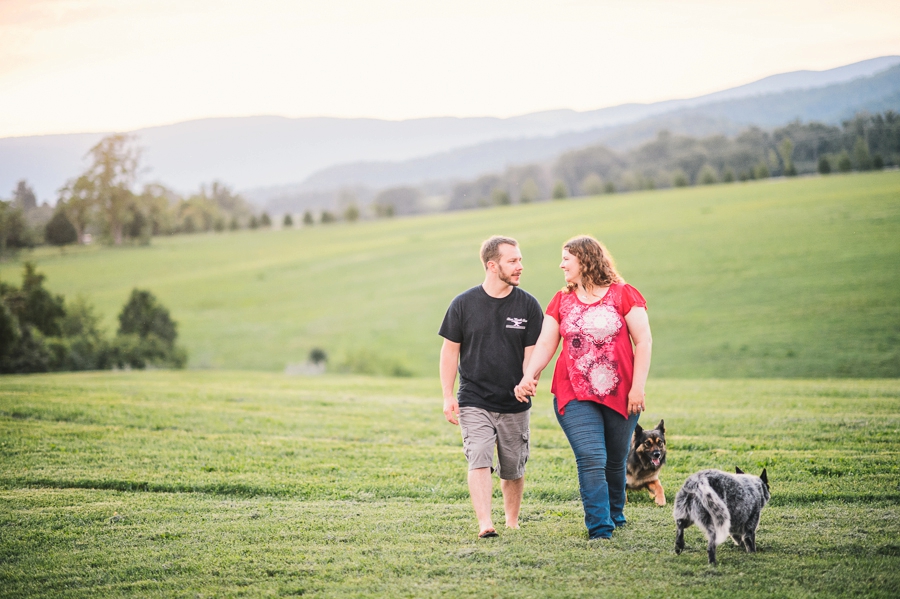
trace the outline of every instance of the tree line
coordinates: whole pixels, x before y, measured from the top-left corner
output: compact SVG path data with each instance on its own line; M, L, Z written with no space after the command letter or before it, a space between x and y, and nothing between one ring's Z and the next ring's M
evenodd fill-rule
M572 195L592 195L649 189L711 184L807 174L874 170L900 164L900 115L891 110L881 114L860 114L838 126L795 122L768 132L753 126L733 138L720 135L703 138L675 135L665 131L659 132L656 139L628 152L615 152L602 144L564 153L554 161L509 167L505 172L487 174L473 180L457 183L450 194L448 208L452 210L563 198ZM409 188L403 188L407 198L414 194Z
M149 291L134 289L118 316L119 326L115 336L108 339L100 326L100 319L86 299L79 297L67 302L63 296L53 294L44 287L45 276L37 272L33 264L26 262L20 287L0 281L0 373L22 373L56 371L91 370L115 368L144 368L149 365L183 368L188 360L185 350L177 345L177 324L171 317L168 310Z
M421 213L560 199L574 195L594 195L650 189L721 183L814 173L862 171L900 165L900 114L889 111L877 115L860 114L838 126L795 122L768 132L754 126L731 138L721 135L698 138L661 131L655 139L630 151L617 152L600 144L568 152L549 162L511 166L501 173L489 173L471 180L391 187L370 193L366 204L361 204L351 190L341 190L335 208L314 212L308 209L301 215L283 214L280 223L282 227L307 226L368 218L382 218ZM273 219L265 212L258 213L245 199L224 184L216 181L185 198L159 182L136 187L140 166L140 153L131 136L118 134L105 137L87 153L91 166L61 188L56 206L39 205L26 181L20 181L10 201L0 201L0 252L47 243L60 246L95 238L109 244L148 243L153 236L272 227Z

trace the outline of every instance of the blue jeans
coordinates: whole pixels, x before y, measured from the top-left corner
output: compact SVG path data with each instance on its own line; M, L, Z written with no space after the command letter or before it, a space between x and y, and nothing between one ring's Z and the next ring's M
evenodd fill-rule
M554 411L576 457L580 491L585 513L585 522L590 538L609 538L616 527L626 524L624 515L626 476L626 462L633 433L640 415L634 414L627 419L613 410L594 402L573 400L565 405L565 415L559 416L556 399L554 397Z

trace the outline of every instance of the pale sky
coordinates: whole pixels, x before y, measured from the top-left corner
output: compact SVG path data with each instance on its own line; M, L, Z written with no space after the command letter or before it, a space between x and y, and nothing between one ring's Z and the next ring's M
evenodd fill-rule
M0 0L0 137L58 133L129 130L199 118L254 115L362 117L401 119L435 116L508 116L556 108L589 110L630 102L650 102L718 91L778 73L802 69L821 70L883 55L900 55L900 1L764 0L442 0Z

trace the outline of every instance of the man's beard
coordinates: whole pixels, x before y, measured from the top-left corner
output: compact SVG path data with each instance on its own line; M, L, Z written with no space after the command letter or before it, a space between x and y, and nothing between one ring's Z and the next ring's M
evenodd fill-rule
M520 282L512 280L512 274L506 274L501 268L499 275L499 279L503 282L511 286L518 286Z

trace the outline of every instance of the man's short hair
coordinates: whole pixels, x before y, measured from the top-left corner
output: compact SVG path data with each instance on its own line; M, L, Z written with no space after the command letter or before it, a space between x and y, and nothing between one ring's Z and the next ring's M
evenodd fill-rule
M514 238L502 236L493 236L482 243L480 255L485 270L489 261L499 262L500 254L499 246L506 244L517 247L518 243Z

